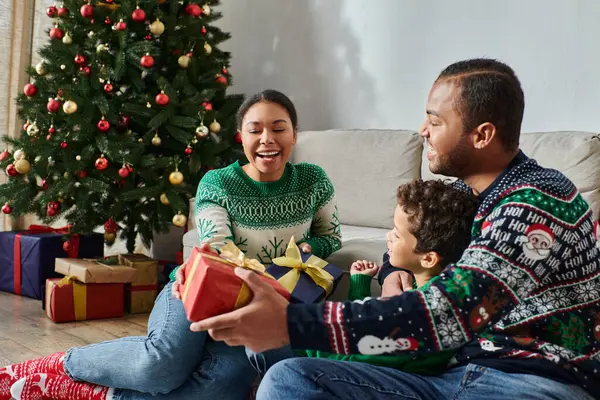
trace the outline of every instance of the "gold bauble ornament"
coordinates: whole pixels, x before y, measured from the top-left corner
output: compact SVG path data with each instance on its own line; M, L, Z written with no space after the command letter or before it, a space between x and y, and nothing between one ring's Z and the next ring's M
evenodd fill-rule
M36 136L39 132L39 127L34 123L27 128L27 132L29 136Z
M187 223L187 219L185 215L181 214L181 211L179 211L178 214L175 215L172 220L173 224L179 227L185 227L185 226Z
M28 160L24 159L26 158L20 158L15 164L15 169L21 174L27 174L31 169L31 165Z
M162 141L158 134L154 134L156 135L151 139L152 145L153 145L157 147L161 145Z
M178 63L181 68L188 68L191 62L191 57L190 57L187 55L183 55L179 57L178 62Z
M105 232L104 235L104 240L107 244L111 244L115 242L116 238L116 233L114 232Z
M47 72L45 68L45 65L43 61L42 61L35 65L35 67L36 73L41 76L45 75Z
M176 170L169 175L169 180L171 184L175 185L179 185L183 183L184 179L184 177L182 173L177 170Z
M160 202L164 205L169 205L169 201L167 196L166 193L162 193L160 196Z
M66 179L70 178L70 176L71 176L69 172L65 171L67 172L64 172L63 177Z
M206 16L210 16L211 12L211 9L209 5L206 4L202 6L203 15L204 13Z
M221 129L221 125L215 120L209 125L210 131L211 131L215 133L219 133Z
M62 41L63 43L68 45L72 44L72 37L71 35L67 33L63 38Z
M108 50L108 46L105 44L100 44L96 46L96 51L98 54L104 51L106 51Z
M62 204L63 203L65 202L64 198L60 197L59 198L58 196L57 201Z
M23 150L21 149L17 149L13 154L14 160L17 161L25 157L25 154Z
M212 53L212 48L210 44L206 43L204 45L204 49L206 54L209 55Z
M157 20L153 22L150 26L150 32L155 35L160 35L164 32L165 28L164 24L159 20L157 18Z
M209 128L203 125L196 128L196 135L201 138L204 137L206 137L209 133Z
M67 100L63 105L63 111L67 114L72 114L76 112L78 108L77 103L71 100Z

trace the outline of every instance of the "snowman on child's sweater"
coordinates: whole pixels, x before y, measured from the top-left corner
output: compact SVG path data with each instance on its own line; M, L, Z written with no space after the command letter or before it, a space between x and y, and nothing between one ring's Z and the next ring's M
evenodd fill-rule
M358 342L357 346L360 353L364 355L378 355L388 353L393 353L399 351L407 351L416 350L419 346L418 341L413 338L404 338L394 339L387 337L381 339L375 336L368 335L361 338Z

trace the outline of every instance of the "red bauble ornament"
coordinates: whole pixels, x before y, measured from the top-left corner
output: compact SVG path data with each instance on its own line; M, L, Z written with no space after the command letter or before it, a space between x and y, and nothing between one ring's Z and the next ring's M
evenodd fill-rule
M58 97L62 97L63 95L63 89L58 89L57 91L57 95Z
M89 66L81 66L79 69L79 71L87 76L90 76L91 74L91 70Z
M126 167L129 172L129 173L133 173L133 167L129 164L127 164Z
M196 4L188 4L185 8L186 15L187 14L197 18L198 16L199 18L202 13L202 10L200 6Z
M100 171L105 170L108 166L108 160L103 156L102 156L95 161L95 168Z
M31 125L30 122L26 122L23 127L23 130L26 131L27 131L28 127Z
M145 56L141 57L140 62L141 66L145 68L151 68L154 64L154 59L151 55L147 54Z
M55 27L51 29L49 35L51 39L55 39L59 40L63 38L64 36L64 31L61 29L57 27Z
M153 36L152 38L152 35L149 34L145 36L145 40L152 40Z
M242 142L242 136L240 132L236 132L234 136L234 141L239 144L243 143Z
M61 107L61 102L57 99L50 99L47 104L47 108L48 112L54 113L59 111Z
M106 119L105 121L104 117L97 123L97 127L99 131L103 132L107 132L110 128L110 124Z
M47 190L49 186L48 183L47 179L43 179L45 180L42 180L41 185L42 183L42 188L43 190Z
M57 211L53 209L49 208L47 208L47 216L52 217L56 215Z
M94 11L94 7L90 4L85 4L81 6L80 11L81 15L85 18L92 18Z
M68 8L62 7L58 9L58 16L62 18L68 16L69 12Z
M60 145L60 146L62 149L66 149L68 147L68 143L66 141L62 141Z
M193 151L193 149L188 145L185 150L186 151L184 151L186 155L191 155Z
M121 122L127 126L130 124L131 120L131 118L125 115L121 115L121 117L120 122Z
M228 81L226 77L222 75L217 75L216 80L219 83L225 85L227 85Z
M80 171L79 174L79 178L83 179L83 178L87 177L87 172L85 171Z
M10 157L10 153L6 150L1 153L0 154L0 162L2 162L9 158Z
M74 59L74 61L75 63L80 65L84 63L85 61L85 59L83 55L77 54Z
M106 233L114 233L116 232L118 228L116 222L111 218L110 218L105 222L104 227L104 229Z
M123 166L118 172L120 177L125 178L127 178L128 177L130 172L129 172L128 168L124 165Z
M57 15L58 11L58 9L54 6L49 6L46 11L48 17L53 18Z
M109 83L106 83L104 86L104 90L107 94L108 93L112 92L113 88L113 85Z
M106 17L105 20L105 24L110 25L112 22L110 18L111 17Z
M48 130L48 133L52 135L56 133L56 129L52 124Z
M225 67L222 68L222 73L224 74L228 74L228 69Z
M47 207L50 209L57 210L61 209L60 208L60 203L57 201L52 201L50 202L49 202Z
M14 164L12 163L6 167L6 174L9 176L13 177L18 175L19 174Z
M12 208L7 202L2 208L2 212L5 214L10 214L12 212Z
M141 9L138 7L133 11L132 15L132 19L137 22L142 22L144 21L146 17L146 13Z
M207 30L205 26L204 25L201 29L201 33L204 34L208 33L207 32Z
M202 104L206 111L211 111L213 108L211 103L209 102L203 102Z
M169 102L169 96L167 95L163 92L162 92L158 94L155 99L156 104L163 106L167 105Z
M71 245L69 240L68 240L64 242L62 247L65 252L68 253L70 249Z
M37 88L34 84L30 83L29 83L25 85L24 90L24 94L29 97L31 97L37 94Z
M50 134L49 133L46 137L46 140L49 141L51 140L53 136Z
M126 30L127 26L126 22L125 22L121 20L116 25L116 29L122 31Z

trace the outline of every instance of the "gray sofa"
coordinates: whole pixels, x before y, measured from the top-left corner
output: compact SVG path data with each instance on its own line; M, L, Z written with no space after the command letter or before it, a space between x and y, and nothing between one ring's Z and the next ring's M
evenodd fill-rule
M352 262L358 259L380 261L386 249L385 234L393 225L393 211L396 204L395 194L397 185L419 178L427 179L440 178L430 173L424 153L421 138L416 131L396 130L329 130L300 132L291 162L310 162L321 166L327 172L335 187L337 198L343 243L342 249L330 256L328 261L347 271ZM541 165L559 170L572 180L592 207L596 218L600 212L600 137L595 133L563 131L522 134L521 148L528 156L536 159ZM189 230L183 237L185 259L199 242L193 225L194 218L190 216ZM348 279L346 275L333 295L333 299L344 299L347 293ZM373 285L374 294L379 293L375 281Z

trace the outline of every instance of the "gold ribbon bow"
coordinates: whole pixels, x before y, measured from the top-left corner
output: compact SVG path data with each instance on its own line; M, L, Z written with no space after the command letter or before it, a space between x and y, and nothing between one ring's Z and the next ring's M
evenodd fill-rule
M87 302L87 295L86 284L80 283L74 275L66 276L56 283L59 288L65 285L72 284L73 286L73 294L74 308L75 320L77 321L86 320Z
M301 272L305 272L318 286L324 289L328 296L333 288L334 277L323 268L329 264L325 261L315 256L310 256L306 262L302 261L301 253L299 247L296 245L294 237L292 236L285 252L285 256L275 258L271 261L279 266L292 269L278 280L290 293L296 286L300 278Z

